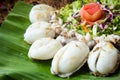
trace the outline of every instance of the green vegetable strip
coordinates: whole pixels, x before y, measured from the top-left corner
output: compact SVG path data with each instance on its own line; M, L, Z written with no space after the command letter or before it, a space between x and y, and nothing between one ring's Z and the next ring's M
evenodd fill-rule
M81 28L82 26L78 23L81 21L76 20L72 17L72 14L76 13L75 12L80 10L84 2L84 4L90 3L89 2L89 0L79 0L75 1L71 4L69 4L64 7L60 10L59 17L62 18L64 23L67 22L71 22L71 24L67 25L67 28L70 29L74 29L79 33L85 35L85 31ZM105 24L107 27L108 25L108 28L103 30L100 30L99 26L98 29L97 36L99 36L103 34L109 35L110 34L115 34L120 35L120 16L118 16L114 18L115 19L110 22ZM111 8L111 11L114 13L116 13L120 15L120 0L92 0L95 2L99 1L103 3L101 4L108 5L109 8ZM92 34L92 28L89 28L90 33ZM104 22L106 20L100 20ZM107 18L108 17L104 18L107 19ZM80 18L78 19L80 20Z

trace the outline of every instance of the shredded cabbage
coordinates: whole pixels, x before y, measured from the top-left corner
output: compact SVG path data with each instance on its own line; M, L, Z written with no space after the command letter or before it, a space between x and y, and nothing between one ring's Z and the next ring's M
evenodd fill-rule
M88 27L89 33L94 36L94 35L99 36L105 34L105 35L114 34L120 35L120 0L110 0L112 1L106 0L94 0L95 2L99 1L104 7L104 10L108 11L106 13L106 17L100 20L100 24L94 24L97 26L94 30L93 27ZM76 18L75 16L77 12L78 14L79 12L79 11L83 5L89 3L89 0L78 0L76 1L72 2L74 3L69 4L64 7L60 9L59 16L62 20L63 18L63 22L65 23L69 23L66 27L71 30L72 29L76 30L79 33L83 35L85 35L86 34L80 22L81 21L81 17L80 16Z

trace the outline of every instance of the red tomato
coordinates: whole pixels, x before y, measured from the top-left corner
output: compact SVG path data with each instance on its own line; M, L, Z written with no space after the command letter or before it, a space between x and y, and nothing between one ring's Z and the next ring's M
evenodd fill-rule
M90 3L85 5L81 8L80 13L83 23L85 20L87 24L93 24L93 23L98 21L98 20L102 18L103 12L103 11L100 4L96 3Z

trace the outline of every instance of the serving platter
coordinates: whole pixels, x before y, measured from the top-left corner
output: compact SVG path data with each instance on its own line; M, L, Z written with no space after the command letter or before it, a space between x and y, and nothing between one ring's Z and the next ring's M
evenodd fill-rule
M28 50L30 46L24 41L24 37L23 36L26 29L31 23L30 23L28 15L29 15L30 10L32 7L32 5L26 3L21 1L20 1L18 2L17 2L13 9L9 14L5 21L3 23L0 28L0 80L119 80L120 78L120 68L118 68L117 72L114 73L109 76L105 77L96 77L90 74L90 72L88 68L87 64L85 65L79 70L74 74L68 78L64 78L64 79L57 76L55 76L50 73L50 69L51 63L52 60L42 61L32 60L28 58L27 53L28 55Z

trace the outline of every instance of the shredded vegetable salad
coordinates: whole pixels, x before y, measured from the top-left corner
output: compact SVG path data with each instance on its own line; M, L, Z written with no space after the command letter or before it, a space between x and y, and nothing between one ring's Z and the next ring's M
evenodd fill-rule
M93 0L95 1L89 0L78 0L76 1L71 4L69 4L62 8L61 9L59 13L59 17L64 20L63 21L66 25L66 26L69 30L73 29L79 33L83 35L84 35L89 32L91 35L95 36L99 36L103 34L108 35L113 34L120 35L120 1L118 0L110 0L112 1L106 0Z

